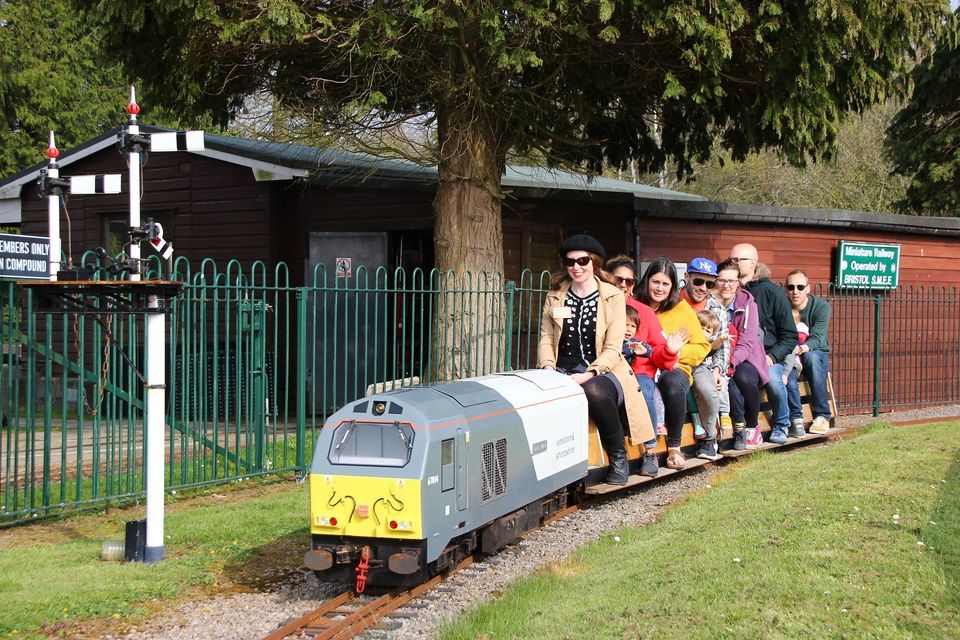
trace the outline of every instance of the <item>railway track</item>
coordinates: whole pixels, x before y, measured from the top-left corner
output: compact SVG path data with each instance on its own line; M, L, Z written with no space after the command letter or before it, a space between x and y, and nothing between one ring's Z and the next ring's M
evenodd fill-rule
M472 564L473 558L467 558L449 571L415 587L394 589L383 595L372 599L364 598L355 594L352 588L345 591L307 614L287 623L262 640L281 640L296 634L310 635L315 640L341 640L354 637L365 630L372 628L383 618L444 581L447 576Z
M473 563L473 558L467 558L450 570L416 587L394 589L383 595L375 597L356 595L352 588L347 590L297 619L288 622L262 640L279 640L300 634L310 636L315 640L345 640L377 626L381 620L399 608L444 582L449 576ZM730 452L718 461L691 459L685 469L679 471L663 469L656 479L633 475L626 486L598 485L584 496L581 504L567 507L555 513L542 524L546 526L589 505L592 501L609 498L618 493L632 489L640 485L680 476L693 469L731 461L754 451ZM757 450L790 448L830 441L857 429L838 427L823 435L808 435L804 438L794 439L783 445L764 444Z

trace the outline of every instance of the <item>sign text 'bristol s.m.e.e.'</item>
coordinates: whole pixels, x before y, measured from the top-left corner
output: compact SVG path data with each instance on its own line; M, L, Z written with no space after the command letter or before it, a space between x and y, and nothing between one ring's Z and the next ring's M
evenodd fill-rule
M837 287L876 289L892 289L898 287L900 249L900 245L840 241L838 246L836 283Z
M48 280L49 268L49 239L45 237L28 236L11 234L0 234L0 278L22 280L36 279L41 280Z

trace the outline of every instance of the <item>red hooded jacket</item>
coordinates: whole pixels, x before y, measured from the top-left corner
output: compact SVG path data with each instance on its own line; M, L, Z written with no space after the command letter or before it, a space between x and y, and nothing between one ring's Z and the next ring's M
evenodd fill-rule
M678 354L669 351L663 331L655 312L648 306L632 298L627 297L626 304L637 311L640 321L637 331L633 339L649 344L654 351L649 358L641 357L635 357L632 364L634 374L645 374L653 379L658 369L671 370L675 367L678 359Z

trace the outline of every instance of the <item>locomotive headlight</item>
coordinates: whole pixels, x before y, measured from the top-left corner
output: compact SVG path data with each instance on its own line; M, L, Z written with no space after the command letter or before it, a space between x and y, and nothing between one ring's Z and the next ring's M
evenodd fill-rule
M386 409L386 402L375 402L373 406L373 414L377 416L382 416Z
M320 516L315 516L315 525L320 526L326 526L335 527L338 525L338 521L336 517L332 517Z

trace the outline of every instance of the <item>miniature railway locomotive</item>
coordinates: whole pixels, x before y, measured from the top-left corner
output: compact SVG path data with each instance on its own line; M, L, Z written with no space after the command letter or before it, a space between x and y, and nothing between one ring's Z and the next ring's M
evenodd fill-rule
M504 373L426 387L403 388L357 400L331 416L318 437L310 474L311 548L304 563L324 580L352 581L359 570L367 584L407 586L417 584L477 551L488 553L503 547L568 505L588 473L588 408L582 389L567 376L547 369Z

